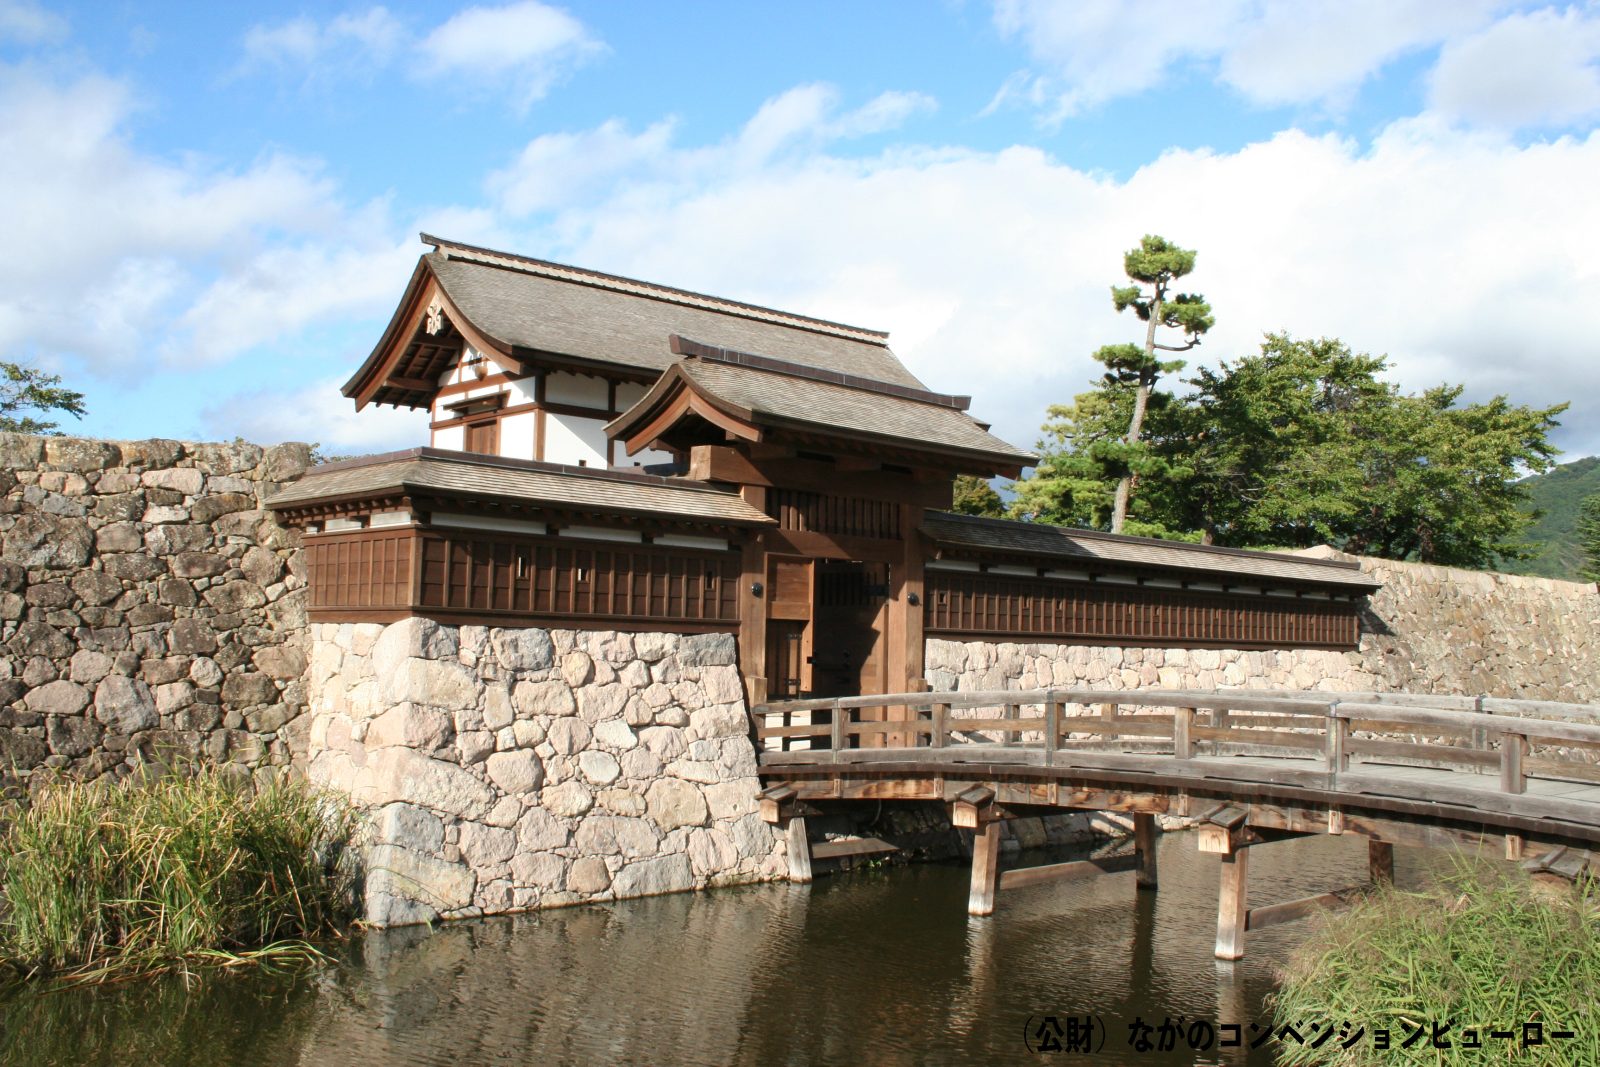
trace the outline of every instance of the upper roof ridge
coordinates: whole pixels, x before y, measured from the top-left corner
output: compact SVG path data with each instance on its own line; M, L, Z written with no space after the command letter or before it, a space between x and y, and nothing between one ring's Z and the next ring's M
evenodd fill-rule
M886 346L888 333L783 311L695 292L449 240L422 232L421 241L454 258L473 261L546 277L637 295L783 326L788 326L843 338Z

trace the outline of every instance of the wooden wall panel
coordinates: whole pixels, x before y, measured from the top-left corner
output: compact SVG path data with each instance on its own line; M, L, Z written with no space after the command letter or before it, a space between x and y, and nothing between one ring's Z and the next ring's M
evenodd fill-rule
M1359 638L1359 606L1356 602L1232 596L1117 585L1095 586L1055 581L929 570L926 574L925 627L929 636L971 636L1029 640L1188 647L1273 648L1314 647L1354 650Z
M732 630L738 626L740 561L737 552L713 552L647 545L568 541L465 530L417 530L407 528L310 537L306 539L311 609L321 621L337 621L342 613L354 620L377 613L445 615L529 625L659 624L692 628ZM413 554L417 557L415 590L411 586Z

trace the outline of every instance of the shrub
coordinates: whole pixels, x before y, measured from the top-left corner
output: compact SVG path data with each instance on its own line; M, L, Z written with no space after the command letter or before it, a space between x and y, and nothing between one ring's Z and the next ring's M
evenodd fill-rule
M14 812L0 839L0 892L7 910L0 924L0 956L20 971L90 977L244 959L256 954L310 949L291 942L337 932L351 915L351 878L343 853L356 819L349 805L285 775L259 782L212 767L162 777L89 783L63 779L47 784Z
M1315 1022L1367 1027L1367 1036L1345 1052L1337 1038L1316 1050L1289 1042L1279 1045L1281 1065L1478 1064L1534 1057L1533 1063L1600 1064L1600 895L1589 882L1570 893L1537 891L1520 871L1462 862L1430 889L1415 893L1386 888L1339 915L1330 916L1291 957L1273 1008L1278 1028L1293 1023L1302 1034ZM1520 1047L1523 1023L1540 1022L1545 1032L1545 1046L1525 1052ZM1431 1048L1432 1023L1451 1023L1450 1049ZM1391 1048L1376 1051L1371 1035L1377 1027L1391 1030ZM1428 1034L1409 1051L1398 1046L1420 1023ZM1483 1048L1462 1048L1462 1031L1477 1029ZM1572 1039L1551 1039L1552 1030L1575 1031ZM1516 1039L1491 1038L1492 1030L1514 1031Z

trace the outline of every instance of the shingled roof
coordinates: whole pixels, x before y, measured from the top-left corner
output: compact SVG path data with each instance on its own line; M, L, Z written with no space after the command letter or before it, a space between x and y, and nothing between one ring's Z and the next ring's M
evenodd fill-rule
M888 348L886 333L445 240L424 234L422 239L436 249L422 256L404 298L378 346L342 389L351 398L371 389L374 375L397 348L411 353L399 363L401 377L412 376L411 362L433 371L435 363L414 358L416 347L429 339L408 335L419 295L434 281L467 322L455 324L512 361L558 358L652 377L675 362L666 339L675 332L734 349L759 352L792 362L917 388L923 385ZM426 404L416 390L383 386L369 398L381 403Z
M704 485L640 473L599 470L425 448L418 448L317 467L267 500L266 507L281 511L319 502L366 497L436 494L470 499L501 500L550 508L738 526L773 525L773 520L732 493Z
M1064 565L1113 564L1125 567L1195 572L1259 582L1279 581L1337 587L1345 591L1365 593L1381 586L1354 563L1269 552L1227 548L1113 534L1041 524L928 511L919 529L940 547L988 553L1027 556Z
M695 353L672 365L645 397L606 427L609 435L623 439L640 431L671 406L675 396L689 389L711 406L753 426L814 432L900 450L957 457L976 469L1015 470L1034 462L1036 458L987 432L987 427L963 411L967 398L945 396L892 383L829 374L746 353L724 351L673 336L673 349Z

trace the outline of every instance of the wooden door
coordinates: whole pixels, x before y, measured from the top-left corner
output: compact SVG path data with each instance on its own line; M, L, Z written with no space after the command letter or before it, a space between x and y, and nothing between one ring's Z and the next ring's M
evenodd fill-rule
M776 557L768 561L767 679L769 699L796 699L811 694L814 679L813 652L814 627L813 620L815 565L812 560Z

